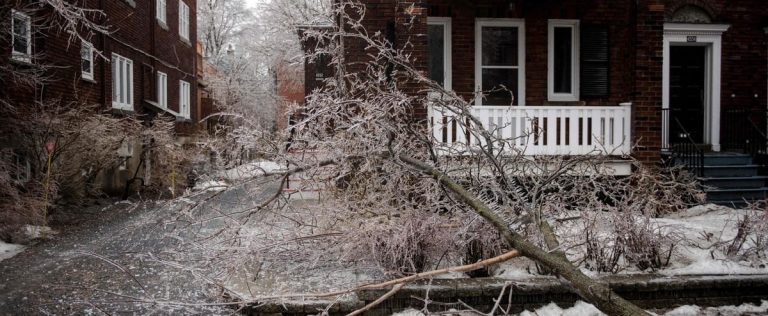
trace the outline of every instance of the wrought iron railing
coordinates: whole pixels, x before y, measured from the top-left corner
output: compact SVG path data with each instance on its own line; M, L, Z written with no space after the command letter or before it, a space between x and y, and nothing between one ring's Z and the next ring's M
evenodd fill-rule
M768 122L768 112L765 110L749 109L724 110L722 123L723 129L722 149L726 151L741 152L751 155L755 164L759 165L759 173L762 175L768 175L768 139L766 126ZM765 105L758 108L765 109Z
M662 109L662 118L663 122L669 122L670 125L674 124L679 132L679 135L675 135L675 139L670 139L663 150L669 152L666 163L669 166L676 166L683 165L692 173L697 176L703 176L704 164L704 152L701 144L696 143L691 137L688 131L678 118L674 116L670 109Z

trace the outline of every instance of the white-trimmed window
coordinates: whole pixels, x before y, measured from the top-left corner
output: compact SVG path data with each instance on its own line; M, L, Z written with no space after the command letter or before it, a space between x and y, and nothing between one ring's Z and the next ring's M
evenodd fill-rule
M166 24L166 22L167 0L156 0L156 19L164 24Z
M112 70L112 104L113 108L129 110L133 110L133 93L134 89L133 84L133 65L131 60L113 53L111 58Z
M525 24L523 19L478 19L476 23L475 68L475 81L477 91L484 93L484 98L480 98L475 102L479 105L524 105L525 92Z
M85 79L94 80L94 60L93 45L86 41L81 41L81 77Z
M187 81L180 80L179 89L179 112L180 116L189 119L190 117L190 85Z
M438 83L448 90L452 89L452 81L451 32L451 17L428 17L427 28L428 50L428 74L429 78Z
M189 40L189 8L183 0L179 0L179 34L182 39Z
M579 101L579 53L580 49L579 28L579 20L558 20L550 19L548 25L548 101Z
M12 10L11 29L11 36L12 50L11 54L12 59L25 62L31 62L32 48L31 21L30 16L19 11Z
M159 71L157 73L157 102L160 107L167 109L167 74Z

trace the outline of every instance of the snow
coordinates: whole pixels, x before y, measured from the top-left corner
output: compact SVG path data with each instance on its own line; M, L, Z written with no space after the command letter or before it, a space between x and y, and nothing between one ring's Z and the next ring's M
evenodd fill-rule
M605 315L592 305L581 301L577 301L572 308L562 309L556 304L551 303L534 311L534 312L525 311L519 314L521 316L569 316L596 316Z
M423 313L415 309L410 308L403 311L397 313L393 313L392 316L420 316L424 315Z
M768 301L763 300L759 306L748 303L737 306L732 305L726 306L710 307L704 308L694 305L685 305L674 309L664 314L666 316L687 316L710 315L735 316L747 313L758 314L763 314L768 313Z
M0 261L11 258L12 257L23 251L26 247L22 245L12 244L6 243L2 241L0 241Z
M269 173L277 172L286 170L285 166L272 161L254 161L256 162L247 163L220 173L218 177L226 180L233 181L242 180L255 177Z
M202 182L195 184L195 185L193 189L195 191L203 191L201 190L210 191L221 191L226 189L229 185L228 183L224 181L211 180L209 181Z

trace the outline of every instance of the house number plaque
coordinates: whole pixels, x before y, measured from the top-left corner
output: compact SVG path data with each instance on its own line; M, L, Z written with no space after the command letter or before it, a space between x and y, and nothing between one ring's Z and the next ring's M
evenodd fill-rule
M697 36L687 36L687 42L697 42Z

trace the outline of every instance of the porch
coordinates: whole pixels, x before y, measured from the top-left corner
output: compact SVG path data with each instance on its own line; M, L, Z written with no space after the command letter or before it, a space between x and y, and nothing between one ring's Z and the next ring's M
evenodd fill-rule
M507 151L514 150L524 155L532 156L553 155L600 155L627 156L631 154L631 104L625 103L618 106L473 106L470 113L480 121L485 129L494 133L500 142L505 142ZM470 122L459 122L454 114L432 105L429 109L429 119L433 138L437 146L445 151L469 149L473 146L484 145L486 141L469 132L466 127L471 126Z

